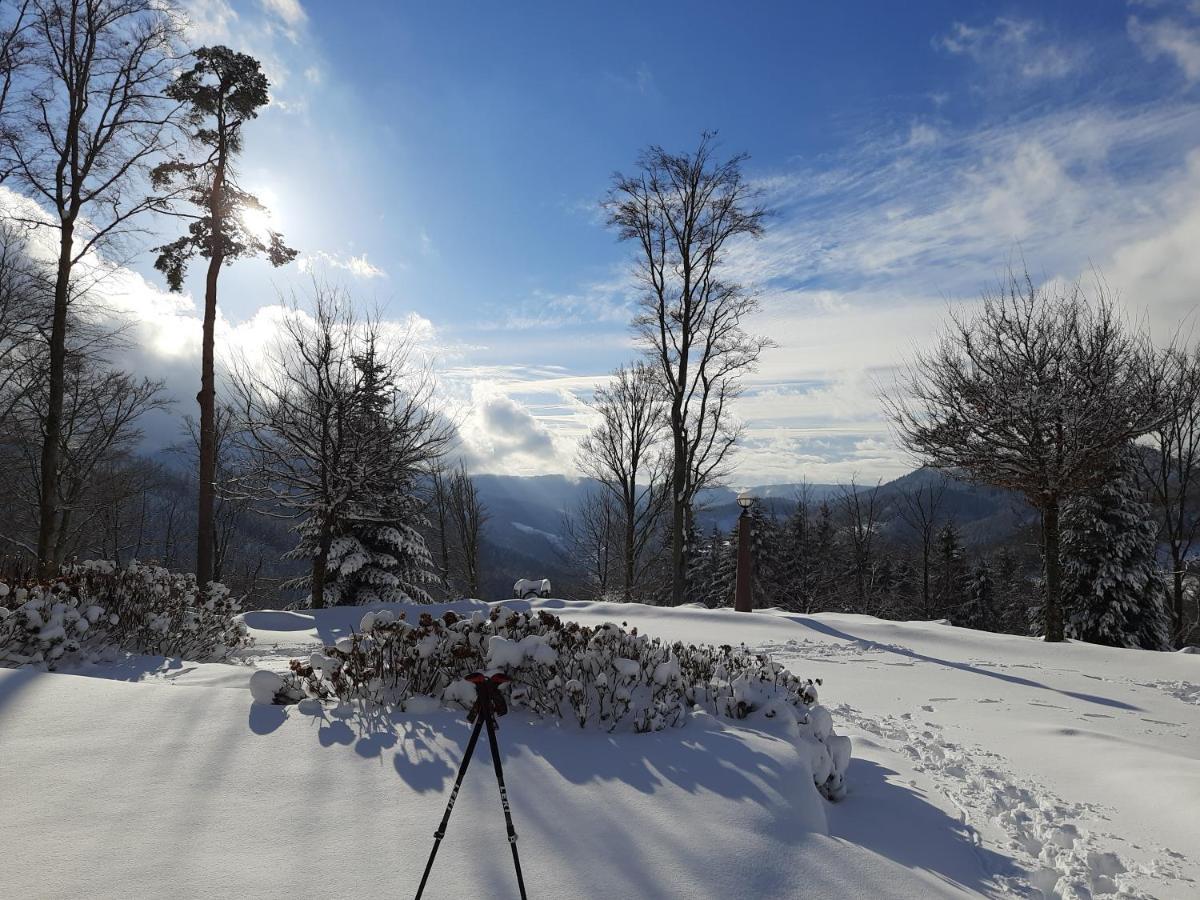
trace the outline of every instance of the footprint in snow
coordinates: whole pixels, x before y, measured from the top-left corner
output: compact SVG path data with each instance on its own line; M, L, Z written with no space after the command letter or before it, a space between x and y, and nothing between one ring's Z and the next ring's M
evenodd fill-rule
M938 725L926 722L918 726L907 713L897 716L868 716L843 703L834 711L840 718L881 739L894 742L894 749L914 760L917 769L932 779L936 787L959 809L965 822L979 835L981 825L1003 834L1007 849L1029 874L1024 878L992 872L995 882L1008 892L1028 897L1031 888L1051 897L1089 897L1117 893L1130 897L1145 897L1136 882L1141 877L1181 879L1176 853L1161 847L1159 858L1149 867L1134 864L1107 848L1121 839L1080 827L1079 818L1105 819L1101 809L1091 804L1068 804L1028 778L1014 774L999 754L976 747L966 747L945 740Z

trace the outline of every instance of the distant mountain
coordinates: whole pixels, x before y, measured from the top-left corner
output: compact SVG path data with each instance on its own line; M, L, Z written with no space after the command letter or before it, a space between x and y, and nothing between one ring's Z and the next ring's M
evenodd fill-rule
M962 481L938 470L921 468L882 485L881 496L894 507L904 492L914 491L931 484L943 484L945 490L941 502L942 515L953 519L964 542L969 545L988 544L1005 537L1036 519L1036 513L1020 495L1008 490ZM886 515L884 520L898 526L898 514Z
M485 531L489 596L505 596L517 578L569 578L571 574L564 556L563 522L597 484L592 480L553 475L531 477L482 475L475 478L489 515ZM918 469L879 487L883 510L879 520L882 531L897 531L905 527L896 509L903 494L931 483L943 483L942 512L954 519L963 541L971 546L993 543L1036 520L1036 514L1017 493L961 481L937 470ZM754 486L748 491L763 501L773 516L788 516L803 491L811 502L834 501L844 487L827 484L786 483ZM732 529L740 512L734 489L721 487L702 491L697 519L701 531ZM874 490L874 484L859 484L858 491Z
M596 484L590 479L573 479L558 475L525 477L493 475L476 475L474 479L489 517L484 527L483 566L485 581L482 587L486 598L509 597L513 583L520 578L550 578L552 582L561 581L569 576L564 555L563 522Z
M830 498L838 492L840 486L827 484L816 484L801 482L753 486L746 489L751 495L763 501L768 510L779 516L788 515L803 492L813 504ZM701 531L707 533L715 526L722 531L732 529L741 511L735 500L740 492L723 487L705 490L700 493L697 524Z

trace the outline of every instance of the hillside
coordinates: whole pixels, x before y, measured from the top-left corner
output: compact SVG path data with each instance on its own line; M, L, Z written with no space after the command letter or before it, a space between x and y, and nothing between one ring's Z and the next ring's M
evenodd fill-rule
M550 602L536 606L587 624L614 619L671 639L739 643L770 651L797 674L822 678L821 700L854 743L847 798L834 805L820 798L785 729L759 716L738 723L695 714L683 728L647 735L587 731L515 711L502 720L500 739L526 882L533 897L944 897L964 895L1190 897L1200 876L1200 826L1193 799L1200 795L1200 656L1119 650L980 633L936 623L889 623L866 617ZM0 741L5 815L0 822L6 895L47 897L250 896L411 896L469 732L461 714L449 710L371 715L350 707L253 705L247 687L250 667L132 657L75 674L0 669ZM511 864L485 747L458 800L427 897L515 897ZM315 612L254 612L245 617L257 640L244 661L276 669L353 628L364 610L339 608Z

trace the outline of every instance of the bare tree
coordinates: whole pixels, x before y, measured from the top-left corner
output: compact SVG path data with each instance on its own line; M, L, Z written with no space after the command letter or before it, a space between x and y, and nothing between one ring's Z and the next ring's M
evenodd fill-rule
M937 480L927 479L911 490L906 490L900 494L897 512L900 517L916 536L920 544L922 572L922 609L926 618L934 618L931 587L931 568L935 542L942 520L941 514L946 487L946 481L936 477L936 473L932 473Z
M137 489L124 484L122 473L142 434L136 423L147 412L168 406L160 383L109 368L100 358L74 353L69 356L65 382L66 391L57 459L60 467L56 481L54 541L48 552L48 561L56 569L80 542L88 543L96 521L127 493ZM47 383L32 369L33 387L23 393L16 412L16 440L23 460L18 498L26 513L22 520L32 525L40 511L41 458L40 446L45 437ZM10 543L19 543L32 554L37 550L10 534ZM100 541L89 546L103 546Z
M16 96L13 91L14 84L29 62L32 0L17 0L0 6L0 147L13 136L13 121L16 117L16 106L22 105L24 99ZM11 160L7 154L0 153L0 184L4 183L11 170Z
M1200 345L1189 351L1173 347L1165 352L1166 384L1165 397L1167 416L1150 434L1156 453L1137 453L1145 479L1149 484L1161 518L1162 534L1167 542L1172 564L1171 607L1173 640L1182 641L1197 623L1185 621L1185 573L1192 549L1200 532Z
M395 501L397 490L405 490L442 455L452 439L452 427L432 406L432 383L423 369L412 363L408 341L389 343L382 339L378 321L359 321L346 294L316 283L311 316L293 304L277 342L265 350L262 368L238 365L231 377L231 390L240 421L235 442L249 462L240 484L262 503L265 513L299 520L300 545L292 556L311 560L311 572L295 585L309 587L313 607L323 607L331 547L349 519L366 517L386 525L390 511L378 509L375 500ZM363 427L368 412L387 427ZM405 539L414 543L420 539L412 530Z
M453 475L447 473L444 461L438 460L430 465L430 492L429 513L432 517L432 530L437 543L437 565L444 587L450 589L452 533L453 525L450 510L450 482Z
M617 505L622 527L621 555L623 600L628 603L641 593L647 568L654 563L652 551L659 536L659 526L669 495L664 484L670 457L659 451L659 444L666 424L661 385L653 369L641 361L629 367L622 366L615 371L611 382L595 391L592 406L601 419L581 443L577 463L583 474L593 478L612 496Z
M610 224L616 226L621 239L637 242L638 256L634 271L645 293L633 326L663 383L672 442L671 503L671 602L683 603L686 581L686 537L690 530L690 510L698 490L725 475L728 456L739 434L729 407L739 392L739 377L754 367L769 341L746 333L743 320L758 307L758 299L725 276L725 256L730 242L742 237L759 237L766 212L756 191L741 178L742 154L720 161L715 158L714 134L704 133L695 153L671 154L654 145L641 154L636 175L615 175L606 204Z
M614 495L606 490L595 490L589 492L582 498L574 512L564 517L563 526L565 553L574 568L585 572L586 597L599 600L610 599L615 574L620 564L620 556L622 515Z
M930 464L960 477L1019 491L1042 515L1046 641L1063 639L1059 534L1059 517L1062 501L1095 488L1105 478L1115 454L1130 442L1159 426L1164 417L1152 349L1145 335L1124 326L1102 282L1091 300L1078 283L1067 289L1035 287L1028 275L1010 278L1000 291L987 295L975 315L955 314L935 350L918 356L897 394L886 401L901 441Z
M477 599L480 595L480 555L482 530L488 516L477 487L461 462L458 470L453 473L448 483L448 508L456 539L455 553L458 572L461 576L467 596Z
M844 532L849 550L855 589L856 613L875 613L871 605L874 598L875 545L878 524L885 508L885 500L881 494L881 482L868 489L860 488L853 476L848 485L840 485L835 501L844 524Z
M128 232L135 218L152 209L165 209L165 200L141 189L150 166L166 148L177 105L162 95L178 59L175 49L176 23L159 0L33 0L29 7L27 62L11 85L29 98L18 122L4 130L4 155L15 179L52 210L50 223L38 215L22 219L31 228L53 227L58 237L42 457L37 552L43 575L52 572L55 528L62 518L57 503L67 371L67 334L75 265L88 253Z
M27 254L25 235L19 227L7 222L0 222L0 432L11 428L10 420L16 407L37 384L33 371L42 368L38 361L44 349L42 337L49 323L49 284L44 269L32 261Z

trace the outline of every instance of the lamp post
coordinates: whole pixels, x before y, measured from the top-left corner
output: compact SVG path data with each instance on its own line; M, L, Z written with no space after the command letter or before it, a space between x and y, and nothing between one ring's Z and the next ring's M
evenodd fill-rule
M750 543L752 522L749 510L756 499L747 491L741 491L736 500L742 511L738 520L738 546L736 564L735 611L748 612L753 611L753 603L751 583L751 547Z

